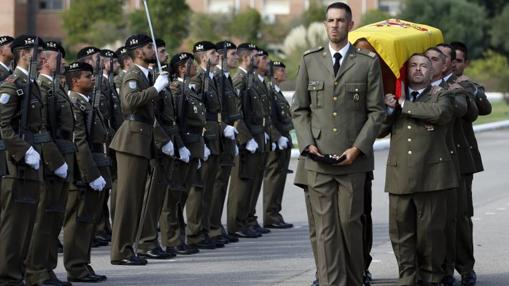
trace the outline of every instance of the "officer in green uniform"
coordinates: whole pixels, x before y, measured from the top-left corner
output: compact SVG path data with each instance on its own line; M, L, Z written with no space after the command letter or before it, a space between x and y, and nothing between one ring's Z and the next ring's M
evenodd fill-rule
M264 227L271 228L290 228L294 225L285 222L280 212L282 208L282 199L291 156L292 143L290 133L293 128L289 104L282 92L279 85L286 80L286 72L284 62L276 61L271 63L273 81L270 85L270 99L272 104L271 113L271 120L273 127L273 135L272 141L277 144L277 149L270 151L265 169L263 185Z
M27 259L25 263L27 272L25 280L31 285L39 283L46 285L64 284L68 283L58 280L53 270L56 268L58 259L57 240L62 228L69 184L73 178L74 154L76 149L72 139L74 127L74 118L71 104L65 91L61 88L59 79L62 71L61 61L56 59L65 57L65 51L59 43L52 41L47 41L40 56L42 63L39 76L37 82L39 86L50 133L66 162L65 168L56 174L44 172L44 190L40 194L37 215Z
M309 153L318 158L327 155L336 155L343 158L340 163L329 164L306 157L305 164L308 176L309 195L316 225L318 260L318 273L320 285L362 285L362 275L364 270L362 234L362 217L364 205L364 186L366 179L366 173L374 169L373 143L378 134L384 117L383 104L383 89L379 61L375 53L355 48L348 42L348 33L353 27L351 8L344 3L336 2L327 7L325 26L330 41L324 46L305 52L300 65L292 108L293 120L301 153Z
M170 86L177 112L177 122L179 133L183 143L176 141L177 159L174 164L171 183L165 198L160 220L162 245L166 246L166 252L186 255L198 253L199 249L189 246L186 242L186 231L183 213L188 193L193 186L199 183L197 179L199 169L204 153L204 145L203 132L206 122L205 106L190 84L190 78L196 75L196 68L193 55L185 52L174 55L170 62L171 75L173 80Z
M468 174L464 174L465 188L465 192L458 195L458 217L457 222L456 245L457 249L456 253L455 268L461 276L462 285L471 286L476 285L476 274L474 270L475 260L473 250L473 237L472 220L473 212L472 189L473 174L479 172L483 171L483 165L474 131L472 126L472 122L463 121L463 127L474 162L474 168L472 173ZM463 72L469 62L468 51L466 45L460 42L451 43L456 53L456 59L454 63L454 74L458 77L456 82L465 89L474 95L474 101L480 115L488 115L492 112L492 107L485 93L484 87L478 84L463 74Z
M216 85L221 98L222 107L221 112L223 133L221 135L221 143L222 149L219 158L219 167L214 184L210 206L209 233L210 237L223 243L238 242L238 238L228 234L222 224L221 220L228 188L228 184L235 157L239 152L236 140L237 131L227 126L235 126L237 122L242 116L238 108L240 98L234 86L230 73L230 69L235 69L238 65L238 55L236 49L236 45L227 40L216 43L216 49L220 56L220 63L216 66L215 73Z
M167 73L161 73L154 82L148 66L156 60L155 50L149 37L142 34L129 36L126 42L126 47L134 60L133 64L124 78L120 91L122 109L125 119L110 144L110 148L116 151L117 171L117 193L115 203L115 222L113 226L111 256L111 263L117 265L146 265L146 260L137 256L133 247L135 241L143 206L144 194L149 168L149 161L153 158L154 150L154 102L160 98L160 93L169 83ZM172 142L168 142L161 149L163 153L167 153Z
M257 49L254 44L246 43L238 45L237 50L240 60L240 64L237 72L233 79L233 84L239 95L240 99L238 105L243 117L237 121L235 126L239 133L237 137L237 142L239 145L239 156L235 158L234 167L232 170L228 195L227 208L227 229L229 234L239 237L248 238L256 238L261 236L261 234L249 228L248 219L252 194L255 184L257 171L263 170L263 163L266 141L264 121L264 115L265 108L261 99L261 96L254 87L255 76L254 71L255 66L254 59L257 53Z
M44 171L57 175L65 177L67 172L64 160L46 129L46 117L40 92L34 77L39 61L37 56L41 50L34 51L34 47L42 47L43 43L40 38L30 35L23 35L16 38L11 44L11 48L16 60L16 68L11 76L6 78L0 87L0 123L2 135L6 148L7 172L2 181L0 231L0 254L3 258L0 262L0 284L9 285L17 285L23 283L24 273L24 261L27 255L31 236L35 220Z
M118 57L118 62L120 66L120 69L118 73L115 77L114 79L115 87L116 85L118 92L124 77L127 71L132 63L132 59L127 52L127 49L124 47L120 47L115 52Z
M214 78L213 67L219 63L219 56L216 50L215 44L207 41L201 41L194 44L193 51L195 60L198 64L198 71L196 75L191 78L191 84L197 95L201 98L206 110L206 123L204 135L204 161L200 170L200 175L203 186L194 186L190 191L188 197L186 210L187 220L186 233L188 242L190 246L202 249L213 249L217 247L224 247L224 242L220 241L211 240L208 233L210 212L210 203L215 180L219 167L219 156L222 147L220 138L223 132L222 123L222 104L220 96L218 92L216 82ZM234 126L228 126L231 130L229 131L234 132Z
M450 122L453 116L453 103L450 95L440 87L431 86L432 71L431 62L424 54L415 54L408 61L408 92L397 100L390 94L385 95L385 101L388 107L388 116L382 135L391 132L391 142L387 164L385 191L389 193L389 233L399 268L399 276L398 285L416 285L420 279L421 285L441 285L445 271L443 263L446 257L446 219L448 208L447 193L458 186L458 178L447 142L447 134Z
M75 121L73 139L77 149L76 156L76 167L74 175L74 186L68 195L64 225L64 265L70 282L98 282L106 280L106 276L96 274L94 270L90 265L90 249L95 231L95 225L100 217L105 196L105 191L111 187L110 160L107 154L106 144L108 140L108 134L106 122L99 110L97 102L98 98L93 98L94 95L90 95L94 86L93 67L87 63L79 62L74 62L67 67L66 74L67 83L70 89L69 98L72 104Z

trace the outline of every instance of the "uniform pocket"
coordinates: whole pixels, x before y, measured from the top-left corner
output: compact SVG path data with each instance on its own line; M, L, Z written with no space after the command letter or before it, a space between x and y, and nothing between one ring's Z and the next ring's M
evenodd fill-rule
M310 93L312 106L316 108L321 108L323 103L323 97L322 99L324 87L324 82L322 81L309 81L308 84L308 92Z
M347 98L346 96L345 101L351 103L354 108L358 109L365 108L366 89L366 84L362 83L348 83L345 85L346 91Z

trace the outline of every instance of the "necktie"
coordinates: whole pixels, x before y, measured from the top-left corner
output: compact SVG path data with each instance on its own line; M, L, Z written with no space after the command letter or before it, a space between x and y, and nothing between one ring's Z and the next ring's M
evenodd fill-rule
M334 57L335 61L333 67L335 76L336 74L337 76L338 71L340 67L340 60L342 56L341 55L339 52L336 52L334 55Z
M411 95L411 101L414 102L416 101L417 97L419 94L420 93L416 91L412 91L410 95Z
M148 80L150 85L153 85L154 83L154 79L153 72L151 71L149 71L148 76Z

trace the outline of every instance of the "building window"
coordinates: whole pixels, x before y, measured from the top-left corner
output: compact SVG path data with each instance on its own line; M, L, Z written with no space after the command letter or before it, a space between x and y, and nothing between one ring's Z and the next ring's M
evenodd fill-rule
M286 15L290 14L290 0L265 0L264 4L263 14L266 15Z
M208 12L213 13L226 13L230 12L235 9L235 1L233 0L209 0L208 3Z
M42 10L62 10L63 8L63 1L65 0L39 0L39 9Z

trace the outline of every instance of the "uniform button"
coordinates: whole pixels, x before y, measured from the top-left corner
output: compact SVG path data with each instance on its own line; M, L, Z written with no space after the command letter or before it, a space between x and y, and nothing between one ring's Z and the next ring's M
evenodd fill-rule
M408 113L411 114L411 110L408 110Z
M335 112L334 111L332 115L335 117L337 116L337 113Z
M411 125L408 125L407 127L408 129L412 129Z
M454 154L454 150L453 152L451 149L450 154Z
M337 80L335 83L334 81L334 85L338 85L338 84Z
M335 128L332 129L333 132L337 132L337 129Z
M333 97L333 100L336 101L337 101L337 97Z
M356 88L355 91L358 92L358 88Z
M457 144L458 149L460 146L460 144Z
M408 154L411 155L412 153L411 149L409 152L408 150Z
M443 160L441 156L439 159L439 161L442 161Z
M413 140L410 138L408 138L408 142L411 142Z
M142 132L143 132L143 129L140 128L139 131Z

